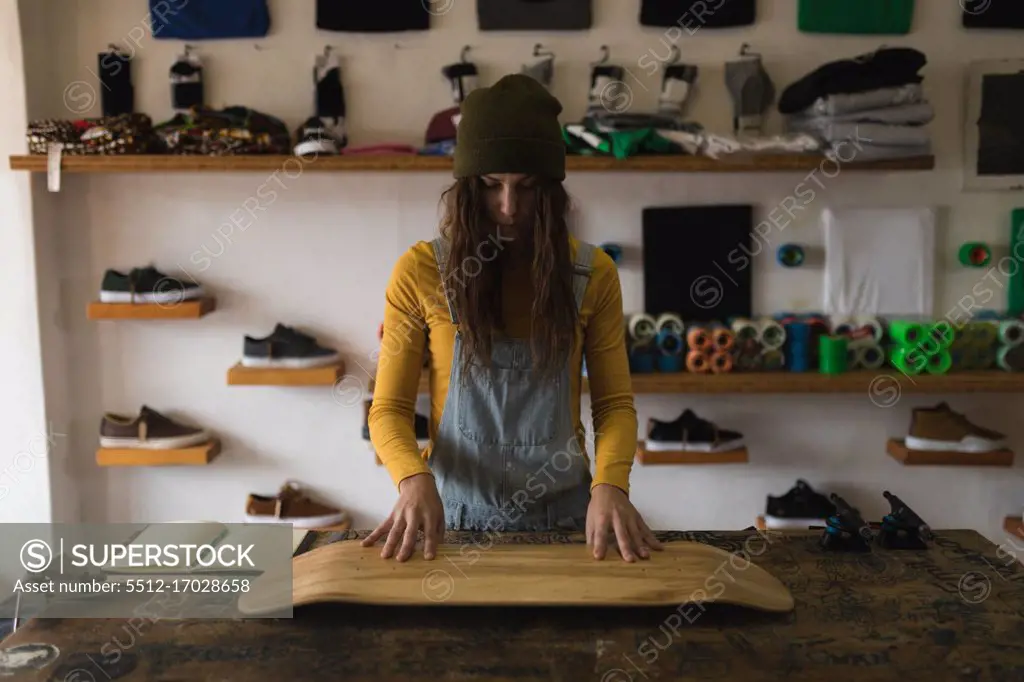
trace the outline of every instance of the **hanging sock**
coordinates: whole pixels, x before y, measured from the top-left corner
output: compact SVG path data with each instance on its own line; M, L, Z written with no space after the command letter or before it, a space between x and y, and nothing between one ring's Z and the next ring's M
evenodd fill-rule
M550 88L553 78L554 69L553 65L554 61L554 57L545 57L532 64L523 65L521 72L533 78L539 82L546 88Z
M170 73L172 96L172 107L176 113L184 113L195 107L201 107L205 104L204 93L203 66L199 57L187 47L185 54L181 55L171 68Z
M697 66L682 64L673 64L665 67L663 75L662 86L658 101L659 111L666 115L682 116L686 104L698 75L699 70Z
M101 87L102 111L104 116L116 116L134 112L134 91L131 74L131 57L121 51L115 46L111 44L110 51L99 54L99 75Z
M468 94L477 88L479 75L477 67L474 63L462 61L448 65L442 68L442 74L450 82L452 95L454 103L458 105L463 102Z
M316 59L313 76L315 91L316 114L305 122L297 134L298 142L294 150L295 154L301 156L312 154L339 154L348 144L346 116L347 112L345 94L342 79L340 58L329 46L323 54Z
M461 115L461 104L470 93L478 87L478 69L476 64L465 60L468 47L463 50L463 59L459 62L442 67L442 74L449 82L452 96L455 106L437 112L429 121L425 135L425 144L435 152L450 149L457 137L457 128Z
M775 100L776 93L774 84L764 68L760 55L748 52L745 44L741 50L741 59L726 63L725 74L726 85L732 97L734 106L734 134L747 133L759 135L763 130L765 113Z
M600 64L594 66L591 73L591 80L588 98L588 108L591 112L602 109L607 110L609 101L615 99L616 83L622 83L625 73L623 67L615 65Z

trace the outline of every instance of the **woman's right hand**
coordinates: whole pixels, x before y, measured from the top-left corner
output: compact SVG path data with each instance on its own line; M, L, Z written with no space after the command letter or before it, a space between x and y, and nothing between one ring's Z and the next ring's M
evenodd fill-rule
M388 518L363 540L362 546L367 547L371 546L387 533L387 539L380 556L385 559L393 557L397 548L397 561L405 561L414 553L419 529L424 532L424 558L430 560L434 558L437 546L443 537L445 524L443 507L433 475L425 473L415 475L402 480L399 486L399 499Z

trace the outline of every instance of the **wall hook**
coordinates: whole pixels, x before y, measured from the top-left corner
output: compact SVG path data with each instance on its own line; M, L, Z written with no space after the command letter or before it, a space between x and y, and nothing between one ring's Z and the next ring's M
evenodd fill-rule
M460 53L460 62L467 63L467 57L472 47L466 44L462 49Z
M667 63L669 65L674 65L679 63L681 54L678 45L673 44L671 48L669 59Z
M740 56L742 57L761 58L761 53L752 52L748 43L743 43L740 50Z
M600 65L605 64L609 61L610 57L610 48L606 45L602 45L600 48L602 55L600 59L593 64L596 65Z
M185 44L184 49L184 56L187 60L193 56L194 46L187 44Z
M538 43L534 47L533 56L538 57L553 57L555 56L553 52L549 50L543 49L542 44Z

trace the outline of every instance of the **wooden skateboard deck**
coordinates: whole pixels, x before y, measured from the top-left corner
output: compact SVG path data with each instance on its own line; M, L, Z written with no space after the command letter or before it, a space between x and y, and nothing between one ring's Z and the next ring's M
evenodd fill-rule
M794 609L794 600L788 589L775 577L742 556L699 542L666 543L664 551L653 552L650 559L627 563L612 549L603 561L594 560L587 546L560 544L534 545L441 545L434 560L424 560L420 553L404 563L380 558L380 546L365 548L356 541L344 541L317 548L293 559L291 581L286 574L264 574L255 580L250 591L239 598L239 610L246 615L259 615L310 604L332 602L416 606L677 606L685 602L726 603L767 611L784 612Z

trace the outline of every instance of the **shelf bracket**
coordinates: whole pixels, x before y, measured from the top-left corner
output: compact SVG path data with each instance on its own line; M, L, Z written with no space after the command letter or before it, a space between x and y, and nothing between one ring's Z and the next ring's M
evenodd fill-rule
M53 193L59 192L61 187L61 171L63 143L55 143L50 145L48 150L47 169L47 178L48 190Z

